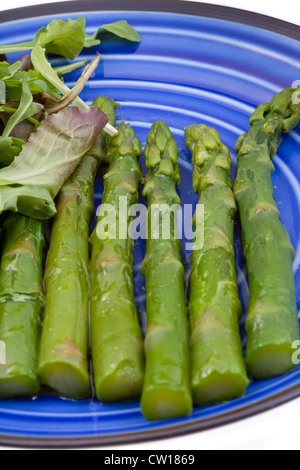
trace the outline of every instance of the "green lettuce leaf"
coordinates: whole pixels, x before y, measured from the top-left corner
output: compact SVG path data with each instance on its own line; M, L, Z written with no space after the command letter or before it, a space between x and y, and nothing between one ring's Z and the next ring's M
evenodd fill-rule
M46 53L45 49L44 49L39 46L35 46L32 52L31 57L32 62L36 70L54 87L63 95L71 91L61 80L46 58ZM74 104L81 110L88 109L88 107L85 102L78 97L74 100Z
M90 48L98 45L102 43L101 42L98 38L97 40L98 31L92 35L89 35L85 34L84 47L85 48Z
M127 21L123 20L108 24L104 25L97 31L99 32L102 30L108 31L114 35L132 42L140 42L141 40L140 36L139 35L132 26L129 25Z
M7 123L2 134L2 137L8 137L16 126L23 121L29 117L31 117L39 113L39 109L33 102L33 97L32 95L25 77L23 77L22 86L22 94L18 109L12 114Z
M0 45L0 54L6 54L14 52L27 52L32 50L37 45L39 45L45 49L47 53L51 53L62 56L71 60L78 56L84 47L85 35L85 21L68 19L67 23L61 20L54 20L45 27L41 28L37 33L32 41L9 45Z
M13 108L7 105L0 105L0 121L1 119L3 124L5 120L5 126L11 114L13 114L17 112L17 108ZM36 126L40 125L39 124L38 118L37 120L34 114L32 117L26 117L26 120L32 124ZM38 112L37 114L41 114L44 108L42 104L38 103L34 103ZM5 116L6 114L7 120L3 119L4 114ZM15 103L11 103L12 105Z
M107 31L121 38L134 42L140 42L140 35L125 20L103 25L92 35L85 34L86 22L85 17L80 17L76 20L69 19L67 22L60 20L54 20L46 27L40 29L37 33L33 41L13 45L3 46L0 45L0 54L6 54L12 52L23 52L32 50L38 45L45 49L46 53L51 53L62 56L71 60L77 57L85 46L87 48L98 45L102 42L97 37L101 31Z
M19 61L11 65L6 62L0 62L0 80L5 81L10 79L14 76L21 66L21 62Z
M48 82L44 78L37 70L20 71L20 67L22 67L22 62L19 61L11 65L6 62L0 62L0 80L4 83L6 91L6 102L13 101L20 101L23 91L23 83L25 78L32 95L44 92L51 94L56 97L60 97L60 95L55 88Z
M0 212L5 210L18 211L28 216L42 218L49 218L49 210L53 216L55 208L51 203L64 183L74 171L81 160L91 147L102 130L107 123L107 117L99 110L91 108L82 112L77 107L70 107L50 116L44 120L17 157L10 166L0 170Z
M26 186L21 186L17 187L9 186L4 186L0 188L0 215L5 211L18 212L31 217L39 219L47 219L53 217L56 213L56 207L52 197L48 191L42 187L33 185Z
M59 20L54 20L45 27L41 28L36 34L34 39L32 41L9 45L0 45L0 54L6 54L16 52L27 52L32 50L37 44L46 49L47 53L53 53L67 58L72 60L80 54L84 46L84 41L85 37L84 28L80 21L70 19L66 22Z
M0 166L2 167L10 165L13 161L15 157L19 155L25 142L21 140L17 139L13 137L0 137Z
M92 35L85 34L84 47L87 48L93 47L99 45L102 41L96 38L102 31L106 31L116 36L129 41L134 42L140 42L141 40L139 35L132 26L131 27L126 20L122 20L109 24L103 25Z
M23 71L15 73L13 77L3 80L5 84L6 90L6 102L15 101L20 101L22 95L23 89L23 82L24 78L25 78L31 93L33 95L39 94L44 92L50 94L55 97L59 98L60 95L54 86L53 86L45 79L41 73L36 70L30 70L27 72Z
M40 46L45 49L47 53L51 53L62 56L71 60L75 59L81 52L84 46L85 35L84 30L81 23L75 20L70 19L66 22L59 20L53 20L47 27L47 31L41 34L37 43Z

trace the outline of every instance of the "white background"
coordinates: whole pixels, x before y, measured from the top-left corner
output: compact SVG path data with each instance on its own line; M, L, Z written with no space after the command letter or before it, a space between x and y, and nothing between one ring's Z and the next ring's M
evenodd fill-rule
M300 449L300 398L275 409L236 423L204 432L179 437L171 439L119 447L110 448L106 450L134 450L138 449L153 450L217 450L222 449L247 450L289 450ZM241 0L215 1L204 0L207 3L228 6L254 11L295 23L300 25L300 3L295 0L274 1L264 0L253 0L246 2ZM1 2L0 11L6 9L5 5L14 8L45 3L50 3L51 0L46 1L38 0L11 0L7 2ZM300 48L299 50L299 61L300 59Z

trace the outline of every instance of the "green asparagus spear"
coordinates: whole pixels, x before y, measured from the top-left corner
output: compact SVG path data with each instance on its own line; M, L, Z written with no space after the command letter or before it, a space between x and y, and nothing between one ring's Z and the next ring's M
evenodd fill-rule
M91 325L92 353L95 389L97 397L104 401L115 401L139 397L142 389L144 366L143 341L138 319L134 297L132 277L133 247L133 242L131 238L123 239L119 236L119 223L122 218L127 231L132 218L127 216L129 208L138 202L138 187L142 177L138 163L137 158L141 153L140 143L131 128L122 123L118 128L119 136L109 140L106 156L110 162L108 170L104 177L104 185L103 204L108 204L114 209L116 216L116 238L110 237L106 239L99 237L99 228L105 221L104 214L100 214L97 226L91 238L92 248L91 271ZM122 212L120 206L120 196L127 199L127 211Z
M0 397L12 397L36 394L39 389L39 384L36 371L37 366L38 344L40 323L44 300L42 281L42 269L44 238L44 222L16 214L8 217L4 226L4 233L5 239L0 271ZM22 128L22 139L27 141L35 125L29 124Z
M89 228L90 220L94 210L93 203L94 181L103 151L103 142L104 136L100 135L98 141L91 149L72 176L63 186L58 197L57 214L52 229L50 246L47 259L45 276L46 294L46 304L39 356L38 373L41 383L47 385L63 396L78 399L87 397L90 392L90 380L87 354L88 346L89 286ZM91 106L101 109L109 117L114 116L114 101L100 96Z
M0 268L0 397L32 396L40 390L36 372L40 321L44 298L42 282L42 265L44 242L44 225L41 221L18 214L9 215L3 226L4 238L4 245Z
M246 360L250 374L256 379L263 379L283 374L294 367L292 360L293 342L299 338L293 269L294 250L284 227L281 223L279 211L275 201L271 177L274 167L271 158L275 155L281 134L295 127L300 120L300 107L291 102L295 89L287 89L275 96L269 104L260 105L250 119L251 130L238 140L236 149L238 153L237 175L234 192L239 207L243 236L244 251L249 273L250 296L246 329L248 337Z
M147 200L148 206L148 237L145 258L142 269L146 282L147 308L147 317L148 321L145 345L146 353L146 370L141 405L144 416L150 421L185 416L191 414L192 404L190 386L190 356L188 336L188 327L184 283L184 270L181 257L182 248L177 236L176 213L169 210L176 204L180 206L180 199L176 191L176 187L180 182L180 172L178 164L178 147L167 125L163 122L157 121L152 127L148 136L145 151L146 165L149 169L143 193ZM163 216L159 217L158 227L155 222L157 210L161 211L171 218L169 237L163 233Z
M229 400L243 395L249 382L246 373L239 330L239 318L241 314L241 305L239 300L237 287L233 238L233 224L236 206L232 190L232 182L230 176L231 160L229 151L222 143L216 130L203 125L194 125L187 128L185 134L187 147L192 151L194 164L193 183L194 191L199 194L199 204L204 206L204 238L202 247L195 247L193 254L193 262L190 285L191 287L189 307L192 339L192 389L194 404L202 405Z

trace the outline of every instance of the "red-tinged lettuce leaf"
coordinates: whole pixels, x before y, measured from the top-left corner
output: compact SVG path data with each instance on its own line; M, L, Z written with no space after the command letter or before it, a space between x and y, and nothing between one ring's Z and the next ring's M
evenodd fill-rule
M81 160L91 147L100 133L107 123L107 117L100 110L91 108L85 111L81 111L75 107L71 107L52 115L42 122L40 126L24 147L19 155L10 166L0 170L0 212L5 210L18 211L28 216L42 218L49 218L49 203L52 212L53 207L49 202L55 198L64 183L74 171Z
M30 118L29 118L16 125L13 130L10 134L10 136L22 141L27 142L31 134L35 131L36 127L35 123L30 120ZM36 121L40 121L44 112L44 108L42 104L38 103L34 103L34 104L38 110L38 113L33 115L32 118Z
M31 68L32 70L31 58L29 54L25 54L20 57L21 67L20 65L19 71L28 72Z

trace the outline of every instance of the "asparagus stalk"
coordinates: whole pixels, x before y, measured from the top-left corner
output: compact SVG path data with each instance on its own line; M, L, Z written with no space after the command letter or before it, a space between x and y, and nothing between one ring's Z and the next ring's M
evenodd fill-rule
M4 235L4 244L0 268L0 397L34 396L39 391L39 384L36 371L37 365L39 331L42 311L44 303L44 296L42 282L42 268L44 241L44 222L17 214L10 214L2 227ZM21 125L22 129L22 139L27 141L35 125L28 123L24 127L23 123L13 130L14 134Z
M36 372L38 348L39 329L44 299L42 281L42 265L44 242L44 225L41 221L18 214L8 216L3 226L4 244L0 268L0 338L1 342L0 367L0 397L33 396L39 391L39 385Z
M97 226L91 238L92 247L91 270L91 331L94 380L96 394L99 399L105 401L117 401L139 397L142 389L144 366L143 341L138 319L134 297L132 265L133 259L133 242L131 238L121 239L119 235L119 223L122 218L127 230L132 218L127 215L130 207L138 202L138 186L142 177L138 163L137 158L141 153L140 143L131 128L122 123L118 128L119 134L116 138L110 139L106 155L110 164L107 172L104 177L104 185L103 204L109 204L116 214L116 238L109 237L105 239L97 235L99 227L104 223L105 219L100 215ZM126 198L128 207L124 214L120 212L120 196Z
M89 284L89 228L90 220L94 210L93 203L94 181L103 151L104 138L103 133L71 177L63 186L58 197L57 208L57 214L52 229L50 246L47 258L45 274L46 298L46 304L39 356L38 373L41 383L47 385L63 396L78 399L87 397L90 392L90 382L88 362ZM114 115L115 103L111 100L104 97L98 97L92 106L101 109L114 123Z
M204 239L202 248L195 247L193 254L193 262L190 285L191 286L189 307L191 328L192 350L192 389L194 404L203 405L230 400L243 395L249 382L246 373L239 330L239 318L242 312L237 289L233 235L233 225L236 208L230 175L231 161L229 150L223 145L216 130L203 125L194 125L186 128L185 135L187 147L192 151L194 164L193 183L194 191L199 194L199 204L204 206Z
M181 204L175 188L180 182L180 172L178 164L178 150L177 145L167 125L163 122L157 121L152 127L148 136L145 151L146 165L149 169L143 193L147 200L148 206L148 237L146 249L146 256L142 269L146 282L147 308L147 315L148 323L145 343L146 357L145 381L143 389L141 404L143 414L149 421L166 419L190 415L192 408L190 385L190 357L184 283L184 270L181 257L182 248L177 236L176 217L174 213L170 212L171 224L171 232L169 237L163 236L163 221L160 216L158 227L154 227L155 213L158 209L164 212L175 204Z
M299 338L293 269L294 250L284 227L281 223L279 210L275 202L271 177L274 167L271 158L275 155L281 134L295 127L300 120L300 107L291 102L295 89L286 89L274 97L269 104L260 105L250 119L251 130L238 140L236 149L238 153L237 175L234 192L239 207L243 236L244 252L248 267L250 295L246 329L248 337L246 360L250 374L256 379L264 379L282 374L293 368L292 355L294 353L293 342Z

